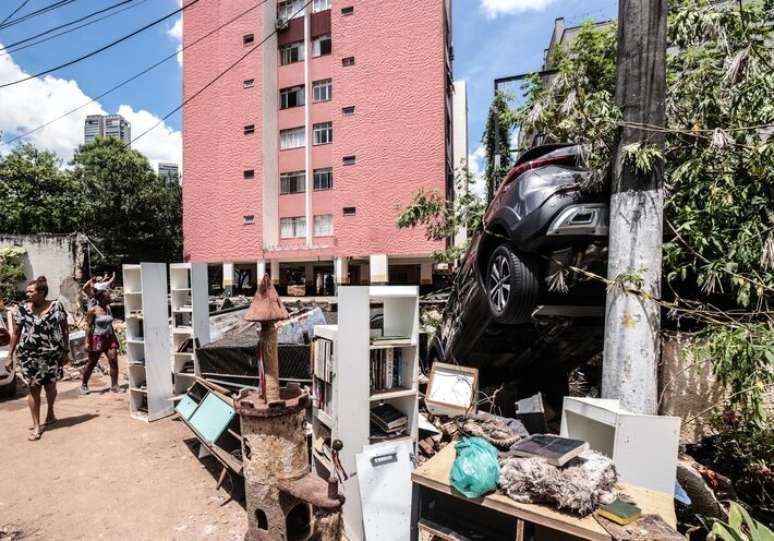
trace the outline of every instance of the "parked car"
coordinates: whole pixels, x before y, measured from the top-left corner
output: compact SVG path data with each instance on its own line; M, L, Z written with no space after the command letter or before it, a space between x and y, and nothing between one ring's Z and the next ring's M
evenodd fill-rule
M455 278L440 328L429 345L429 358L479 367L483 383L504 377L503 370L513 376L547 351L562 349L561 340L576 333L572 347L563 349L572 356L589 354L601 346L599 317L604 311L604 286L572 273L561 273L562 265L570 264L604 274L607 260L608 212L608 195L580 189L591 173L582 164L578 145L555 144L536 147L523 154L501 183L485 213L482 227L472 235L471 243Z

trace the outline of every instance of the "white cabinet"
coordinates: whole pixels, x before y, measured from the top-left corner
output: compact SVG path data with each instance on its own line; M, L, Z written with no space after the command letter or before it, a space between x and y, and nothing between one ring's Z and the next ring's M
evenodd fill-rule
M124 304L126 327L126 344L128 360L129 392L130 413L134 418L146 421L153 421L169 415L173 412L173 406L169 399L172 394L172 383L169 371L169 357L170 343L167 294L167 274L166 265L159 263L143 263L136 265L123 265Z
M327 479L330 466L330 442L338 439L344 444L339 458L349 478L342 486L346 501L342 512L346 536L353 541L364 539L360 491L358 484L356 456L371 445L387 441L416 441L418 428L417 396L418 380L418 340L419 318L418 290L417 286L344 286L338 290L338 325L315 326L313 392L316 398L313 412L314 466L317 473ZM405 431L391 437L371 424L370 409L387 403L406 417ZM370 327L371 307L383 307L383 336L373 337Z
M169 294L171 311L172 333L171 343L172 353L171 367L173 378L175 395L181 395L192 383L195 375L201 375L196 356L196 347L205 345L210 342L208 287L207 278L207 265L203 263L176 263L169 266L170 283Z
M620 407L619 400L565 397L561 425L561 436L587 441L591 448L611 458L622 482L670 494L674 493L681 419L677 417L658 416L635 414Z

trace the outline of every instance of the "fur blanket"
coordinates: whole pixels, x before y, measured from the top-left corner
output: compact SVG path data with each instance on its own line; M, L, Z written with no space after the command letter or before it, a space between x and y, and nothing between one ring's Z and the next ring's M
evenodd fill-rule
M524 503L547 503L559 509L585 516L589 514L600 505L612 502L616 498L612 490L617 480L617 474L612 460L595 451L587 451L561 467L554 466L539 458L523 458L513 457L501 459L501 470L498 484L513 500Z

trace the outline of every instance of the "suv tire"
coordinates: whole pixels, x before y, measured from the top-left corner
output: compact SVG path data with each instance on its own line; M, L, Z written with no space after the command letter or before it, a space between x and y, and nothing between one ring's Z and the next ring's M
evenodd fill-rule
M516 324L528 321L538 302L539 287L538 272L539 267L535 259L515 252L509 244L503 243L496 247L490 257L486 268L485 287L487 298L492 316L495 322L503 324Z

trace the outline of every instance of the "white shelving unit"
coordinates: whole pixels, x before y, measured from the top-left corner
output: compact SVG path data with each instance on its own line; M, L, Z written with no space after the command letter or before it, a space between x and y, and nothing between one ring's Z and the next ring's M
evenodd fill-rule
M343 518L347 538L353 541L362 541L364 537L360 494L356 472L356 455L367 449L370 445L385 442L373 438L370 420L370 408L383 403L389 403L408 417L408 426L404 434L385 441L411 440L416 442L418 429L417 391L418 387L418 341L419 319L418 286L347 286L338 289L338 325L315 326L315 340L328 340L332 349L331 369L318 378L319 370L315 367L313 391L316 395L313 408L314 464L316 472L326 478L330 470L330 449L326 446L319 448L319 440L330 442L337 439L344 443L340 456L342 465L351 478L342 484L346 500L343 510ZM371 352L382 349L400 350L400 386L372 391L372 372ZM370 338L370 307L374 304L382 304L384 316L383 337L395 337L389 345ZM326 403L321 401L317 390L321 384L328 384Z
M209 312L207 276L207 265L203 263L177 263L169 265L170 285L170 297L172 324L171 335L172 344L171 367L174 384L174 392L176 396L184 393L193 382L193 376L201 374L196 355L196 343L202 346L210 342ZM177 351L185 346L185 351Z
M143 263L136 265L123 265L124 301L128 363L130 413L132 417L145 421L153 421L169 415L173 412L173 406L169 399L172 394L172 387L168 364L170 344L168 316L166 264L158 263Z

